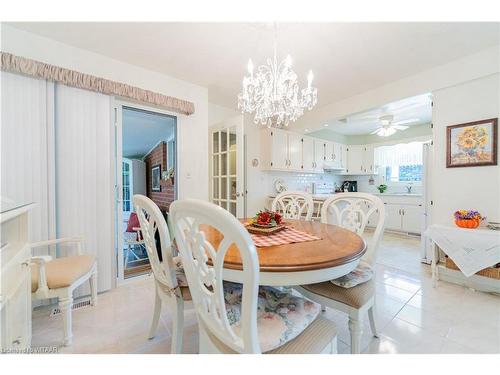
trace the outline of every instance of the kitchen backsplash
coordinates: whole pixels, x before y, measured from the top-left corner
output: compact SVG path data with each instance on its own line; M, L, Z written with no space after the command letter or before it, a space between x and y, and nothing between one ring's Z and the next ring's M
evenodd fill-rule
M271 194L276 194L275 181L281 179L289 191L306 191L311 192L312 183L316 183L316 194L326 194L334 192L335 188L335 184L340 185L343 180L342 176L335 175L330 173L315 174L307 173L296 173L272 171L265 172L267 178L266 181L268 185L266 190Z
M379 193L376 187L383 183L381 178L375 175L374 176L374 184L370 186L369 182L370 176L351 176L353 180L358 180L358 192L375 193ZM400 185L389 185L385 193L407 193L406 184L402 184ZM414 184L413 182L411 192L415 194L423 194L423 189L422 185Z
M280 178L289 191L306 191L311 192L312 183L316 183L316 194L328 194L335 191L335 185L341 186L344 180L353 180L358 182L358 192L378 193L376 186L382 183L380 178L374 174L374 184L370 185L369 180L371 176L346 176L329 173L318 174L304 173L296 173L272 171L265 172L266 191L271 195L276 193L275 182ZM405 184L396 186L389 186L386 193L398 193L407 192ZM412 193L418 194L422 194L423 189L421 185L413 184L412 189Z

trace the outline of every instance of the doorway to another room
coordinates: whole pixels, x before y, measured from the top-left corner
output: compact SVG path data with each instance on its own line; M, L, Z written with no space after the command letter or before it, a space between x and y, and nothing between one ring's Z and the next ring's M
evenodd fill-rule
M177 198L176 169L176 117L168 114L135 107L121 105L116 108L117 112L117 201L116 209L117 216L117 276L119 280L123 280L142 275L149 274L151 270L149 259L142 236L139 222L133 206L133 195L138 194L145 195L156 203L167 219L170 204Z

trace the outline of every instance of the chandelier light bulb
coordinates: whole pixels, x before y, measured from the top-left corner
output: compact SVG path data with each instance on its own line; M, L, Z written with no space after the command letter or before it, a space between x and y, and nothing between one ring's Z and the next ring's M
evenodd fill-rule
M254 68L253 63L251 59L249 59L247 66L249 74L252 75L253 75L253 70Z
M292 59L290 55L287 55L286 59L285 60L285 64L287 68L290 68L292 65Z
M310 70L307 77L308 83L308 88L310 88L312 84L312 81L314 77L312 70Z

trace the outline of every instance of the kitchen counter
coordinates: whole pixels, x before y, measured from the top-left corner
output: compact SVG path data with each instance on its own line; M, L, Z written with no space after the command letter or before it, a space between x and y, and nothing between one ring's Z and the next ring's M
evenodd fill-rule
M371 194L379 196L394 196L411 197L423 197L423 194L411 193L371 193Z
M335 193L332 193L328 194L313 194L312 197L314 201L324 201ZM267 197L274 199L276 196L276 194L272 194Z

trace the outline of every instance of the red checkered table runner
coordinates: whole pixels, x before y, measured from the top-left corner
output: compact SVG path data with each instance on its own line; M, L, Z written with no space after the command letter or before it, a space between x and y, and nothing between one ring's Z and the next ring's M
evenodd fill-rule
M321 238L302 231L300 231L291 227L287 227L287 228L281 231L271 235L266 235L252 234L251 236L253 240L256 247L265 247L288 244L302 242L321 240Z

